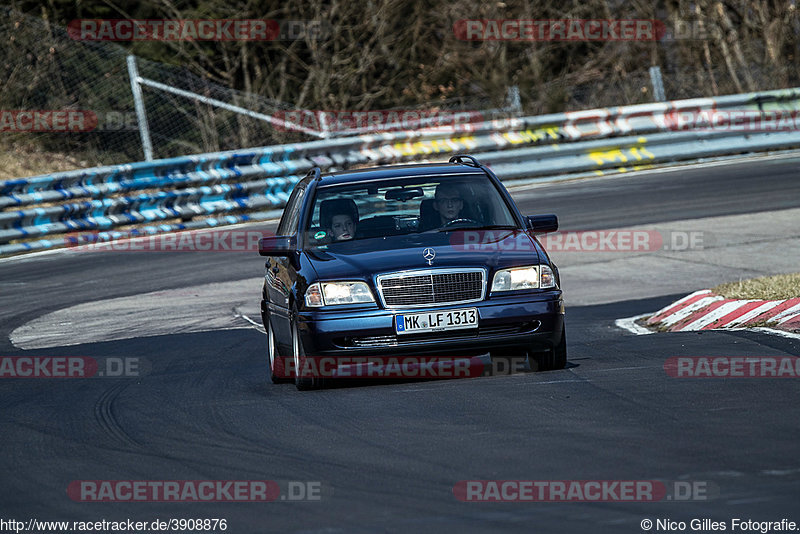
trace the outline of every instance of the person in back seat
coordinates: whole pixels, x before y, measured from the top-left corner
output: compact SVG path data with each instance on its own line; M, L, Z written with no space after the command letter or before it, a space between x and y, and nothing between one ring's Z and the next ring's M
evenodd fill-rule
M320 225L328 234L333 241L341 241L350 240L354 238L359 218L358 208L352 199L333 199L323 201L320 206Z

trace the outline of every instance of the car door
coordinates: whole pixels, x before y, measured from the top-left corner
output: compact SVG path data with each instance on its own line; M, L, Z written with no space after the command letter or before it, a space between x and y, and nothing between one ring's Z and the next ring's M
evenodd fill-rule
M289 319L289 300L290 292L296 278L296 273L289 259L284 257L269 257L265 263L266 271L265 275L268 301L267 305L272 326L275 332L276 340L281 349L280 354L288 354L284 351L290 350L291 334ZM282 218L277 230L277 235L286 236L297 235L300 214L308 184L308 181L298 183L288 201Z

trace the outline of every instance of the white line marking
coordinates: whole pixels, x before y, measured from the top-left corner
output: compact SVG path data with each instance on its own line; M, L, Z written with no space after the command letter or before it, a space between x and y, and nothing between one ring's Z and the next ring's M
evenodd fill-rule
M770 152L740 156L723 156L707 161L688 160L684 162L655 164L653 168L626 172L617 172L612 169L605 169L606 174L599 176L592 172L550 176L538 178L520 178L506 181L509 191L516 189L524 189L530 186L539 187L558 185L563 182L573 180L578 181L607 180L653 174L677 172L685 172L691 168L702 169L712 167L752 163L761 160L776 160L797 158L800 153L797 149L788 151ZM525 183L529 181L533 183Z
M782 476L800 473L800 468L792 468L790 469L775 469L765 470L761 471L761 474L772 476Z
M766 327L742 327L740 328L725 328L715 329L718 331L730 332L734 331L738 332L743 331L754 331L767 334L775 335L787 338L800 340L800 334ZM616 326L637 335L644 335L656 333L656 332L646 329L634 323L634 321L652 314L644 314L628 318L618 319L614 322Z
M64 253L68 251L75 252L70 248L53 248L51 249L46 249L41 251L29 252L23 252L17 255L3 258L0 258L0 263L3 263L22 259L31 258L35 258L43 256L58 254Z
M663 366L635 366L631 367L614 368L606 369L593 369L585 371L591 373L607 372L616 371L634 370L649 369L663 369Z
M738 331L743 330L759 331L759 332L776 335L782 337L800 340L800 334L792 332L770 328L764 327L757 327L753 328L745 328L733 329Z
M633 333L637 335L645 335L654 333L654 332L635 323L638 319L639 320L652 314L642 314L637 316L618 319L615 322L615 326Z
M255 329L262 333L266 335L266 332L263 326L259 323L253 320L246 315L237 313L236 312L235 317L240 318L242 318L253 325Z
M280 218L276 218L257 221L251 221L234 224L228 224L191 229L182 230L137 236L109 241L99 246L110 246L109 250L95 249L93 251L106 252L114 252L113 246L120 246L124 243L140 239L148 239L152 236L161 238L164 236L179 234L183 232L205 232L218 231L221 229L232 229L271 224L279 222ZM16 255L0 258L0 263L16 261L26 259L34 259L42 256L62 254L67 253L78 254L84 251L73 247L61 246L63 247L51 248L39 251L27 252L21 252ZM58 236L53 236L55 240Z
M394 392L415 392L430 391L434 390L439 389L440 385L448 380L443 379L439 379L439 383L435 386L424 387L424 386L419 387L415 387L403 389L390 389L387 391ZM457 380L463 380L467 377L459 379L454 379ZM449 380L455 380L451 379Z
M772 500L772 498L749 498L745 499L730 500L726 501L726 504L732 505L747 504L761 502L766 502Z
M516 384L513 385L517 386L541 385L548 384L571 383L588 383L592 381L585 379L576 379L574 380L564 380L542 381L534 381Z

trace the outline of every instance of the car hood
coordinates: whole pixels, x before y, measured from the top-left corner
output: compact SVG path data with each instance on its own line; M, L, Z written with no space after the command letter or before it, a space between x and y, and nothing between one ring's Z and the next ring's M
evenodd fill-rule
M385 237L335 243L326 246L307 249L306 254L321 280L329 280L345 278L369 278L373 275L404 270L455 267L488 267L495 269L516 266L538 264L544 255L540 250L540 245L525 232L520 230L492 230L468 231L438 232ZM423 255L426 248L432 248L435 254L430 264Z

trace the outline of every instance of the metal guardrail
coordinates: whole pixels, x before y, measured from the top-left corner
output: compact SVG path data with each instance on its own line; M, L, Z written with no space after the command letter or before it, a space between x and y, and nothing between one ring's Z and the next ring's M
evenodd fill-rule
M601 174L610 170L646 168L655 164L800 146L800 124L747 132L731 124L710 124L695 120L682 124L685 117L704 118L703 112L720 111L786 112L797 120L800 109L800 88L592 110L458 125L450 129L389 132L126 164L46 175L0 182L0 255L65 246L71 232L103 232L105 238L114 238L119 227L140 226L134 233L148 234L261 220L274 216L274 209L283 206L294 184L314 165L329 171L367 164L382 164L444 158L453 153L469 152L491 167L501 179L539 177L593 171Z

